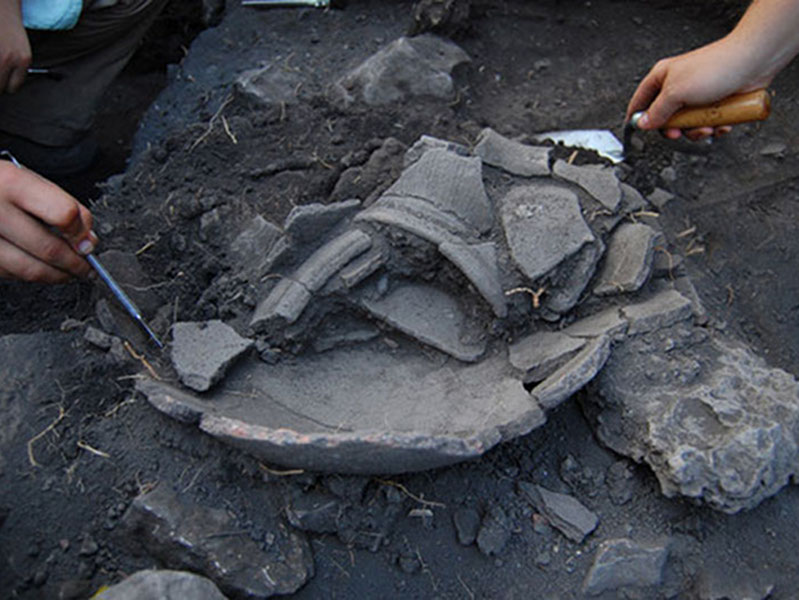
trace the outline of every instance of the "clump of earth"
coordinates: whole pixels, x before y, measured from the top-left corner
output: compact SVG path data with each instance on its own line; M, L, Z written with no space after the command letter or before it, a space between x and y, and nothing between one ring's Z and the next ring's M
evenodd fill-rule
M710 41L729 29L738 8L734 3L544 3L352 2L337 10L228 7L220 24L200 34L143 117L126 171L107 180L93 206L106 260L170 348L161 354L104 293L86 283L45 290L3 283L1 520L2 586L14 597L87 598L105 585L109 599L182 588L180 597L365 596L516 597L535 589L540 597L791 598L797 399L790 224L796 193L790 123L792 67L776 83L775 116L761 125L746 125L713 146L673 147L655 135L639 136L624 163L616 164L589 150L555 145L536 134L552 130L602 128L620 134L623 107L637 80L657 58Z

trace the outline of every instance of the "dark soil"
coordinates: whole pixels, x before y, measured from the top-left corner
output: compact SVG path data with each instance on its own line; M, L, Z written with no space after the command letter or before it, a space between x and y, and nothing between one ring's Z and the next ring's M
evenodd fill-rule
M159 413L133 392L132 377L143 368L140 360L99 350L81 340L86 325L99 326L94 307L100 293L88 282L55 287L0 283L0 334L30 334L27 353L0 368L0 412L10 430L0 430L0 507L9 511L0 533L0 596L6 598L85 597L153 562L130 554L120 542L119 519L135 495L157 482L205 506L226 509L255 540L274 529L291 497L349 486L353 518L335 533L309 535L317 572L297 598L577 598L600 540L621 537L671 544L662 588L628 596L642 598L771 598L796 598L799 492L790 486L751 512L729 516L660 495L656 479L645 467L630 464L629 501L620 502L605 474L621 458L598 445L575 400L550 414L547 426L493 450L481 459L439 470L388 478L358 478L308 473L288 476ZM553 129L608 128L620 135L624 108L638 80L658 58L693 48L724 35L742 9L738 3L665 1L473 1L468 17L442 27L473 59L457 76L458 102L421 101L378 109L337 110L322 94L323 85L414 27L414 2L361 0L336 10L254 9L230 5L222 24L204 32L184 58L181 50L199 29L199 6L181 5L193 21L166 16L164 33L150 42L110 91L96 130L105 158L92 174L64 185L93 206L104 248L135 252L164 309L148 316L163 334L172 320L234 319L252 307L230 291L220 254L231 232L256 213L279 225L294 205L356 197L368 202L400 172L402 151L423 133L470 144L485 125L513 138ZM799 213L798 64L793 64L774 82L774 115L763 124L742 126L714 144L676 148L654 134L646 135L628 160L628 180L645 193L662 186L679 196L661 219L674 243L691 252L686 264L715 325L746 341L771 364L799 376L799 281L794 275L799 243L793 228ZM534 527L531 508L517 493L517 481L531 481L574 496L600 516L600 527L582 544L574 544L555 531ZM261 62L275 61L310 74L320 86L297 90L300 101L283 109L257 107L231 90L232 75ZM501 509L510 540L494 555L458 543L452 515L464 506L485 515ZM344 188L338 177L348 166L361 165L390 137L397 142L378 170ZM134 347L156 366L162 360L145 339L131 334ZM224 218L220 226L203 224L202 215L216 207ZM411 515L414 508L431 509L432 519Z

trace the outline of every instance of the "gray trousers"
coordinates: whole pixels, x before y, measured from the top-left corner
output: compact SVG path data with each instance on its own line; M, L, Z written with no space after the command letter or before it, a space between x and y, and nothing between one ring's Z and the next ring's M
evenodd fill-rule
M27 31L32 49L33 67L51 69L64 76L57 81L42 75L29 76L17 93L0 95L0 131L21 137L47 146L67 146L75 143L89 132L103 94L134 53L145 33L168 0L101 0L84 9L76 26L72 30L58 31Z

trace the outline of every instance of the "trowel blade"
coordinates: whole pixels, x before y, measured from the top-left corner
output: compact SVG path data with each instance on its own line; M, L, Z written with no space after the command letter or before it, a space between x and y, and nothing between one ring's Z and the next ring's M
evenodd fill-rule
M535 136L538 141L550 140L556 143L562 143L567 146L589 149L608 159L615 164L624 161L624 150L622 142L609 130L587 129L584 130L577 130L555 131L539 134Z

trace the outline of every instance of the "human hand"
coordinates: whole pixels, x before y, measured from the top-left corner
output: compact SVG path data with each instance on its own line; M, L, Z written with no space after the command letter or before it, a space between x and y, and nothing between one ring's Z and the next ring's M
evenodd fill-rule
M20 4L20 0L0 0L0 93L12 93L18 90L23 83L27 74L27 68L31 65L32 55L31 48L28 37L23 25Z
M646 110L645 116L636 123L642 129L661 129L673 114L683 107L709 104L736 93L741 93L764 87L771 81L772 75L751 75L757 71L750 54L738 43L725 38L696 50L659 61L639 84L628 105L627 120L634 112ZM704 127L683 131L671 128L663 130L667 138L675 139L684 134L690 139L699 140L711 136L723 135L732 129L728 126L714 127Z
M91 268L83 256L93 251L98 241L92 229L92 216L88 209L71 196L54 184L26 169L17 167L7 161L0 161L0 278L14 279L52 283L62 283L74 276L84 277L89 274Z

